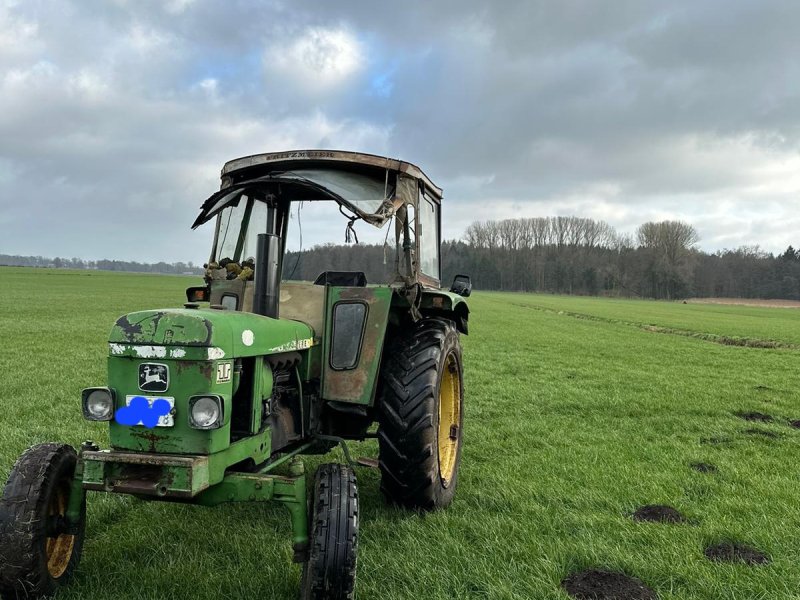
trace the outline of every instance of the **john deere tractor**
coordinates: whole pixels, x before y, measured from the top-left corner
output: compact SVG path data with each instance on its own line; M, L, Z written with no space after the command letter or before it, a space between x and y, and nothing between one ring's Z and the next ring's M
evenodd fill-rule
M351 152L313 150L254 155L228 162L222 169L221 188L204 202L194 228L213 220L216 232L203 286L188 288L185 308L138 311L118 318L108 337L108 385L82 390L82 412L88 420L108 423L110 449L86 440L77 451L62 442L30 447L13 466L0 503L0 593L6 598L48 597L69 581L84 549L87 491L131 495L144 500L181 502L210 507L223 503L276 501L288 507L292 520L294 560L303 564L301 598L352 599L355 581L359 516L357 483L346 441L377 437L382 491L388 501L421 512L448 506L456 489L463 437L463 367L459 335L468 333L470 278L457 275L449 292L440 287L441 190L413 163ZM289 280L285 268L290 211L301 202L335 202L349 233L357 221L386 230L387 280L369 283L363 271L340 270L320 272L315 281ZM308 491L301 455L326 453L340 444L347 464L330 463L319 466Z

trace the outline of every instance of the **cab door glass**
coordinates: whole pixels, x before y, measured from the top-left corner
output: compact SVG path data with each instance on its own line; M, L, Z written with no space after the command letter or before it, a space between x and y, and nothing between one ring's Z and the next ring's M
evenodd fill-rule
M419 204L419 218L422 229L420 244L420 265L422 273L438 280L440 278L439 267L439 239L438 216L438 206L425 195L421 193Z

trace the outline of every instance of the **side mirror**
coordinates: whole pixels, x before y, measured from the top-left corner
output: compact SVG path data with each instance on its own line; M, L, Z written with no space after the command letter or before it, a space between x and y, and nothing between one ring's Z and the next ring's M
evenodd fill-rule
M450 291L464 297L469 297L471 293L472 287L471 279L468 275L458 274L454 278Z
M210 298L210 290L208 286L196 286L194 287L190 287L186 289L186 293L187 301L191 303L200 302L208 302Z

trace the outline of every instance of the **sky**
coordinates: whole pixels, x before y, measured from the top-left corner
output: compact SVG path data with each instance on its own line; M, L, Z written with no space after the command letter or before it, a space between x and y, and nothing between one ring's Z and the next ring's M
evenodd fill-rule
M308 148L355 150L399 158L419 165L444 192L443 237L456 240L474 220L569 215L605 220L622 233L633 233L640 223L674 218L694 224L706 251L756 244L773 253L800 244L800 5L796 0L714 0L502 1L447 0L411 2L223 0L0 0L0 254L202 263L209 254L210 227L193 232L189 228L203 200L219 187L219 169L228 159L257 153Z

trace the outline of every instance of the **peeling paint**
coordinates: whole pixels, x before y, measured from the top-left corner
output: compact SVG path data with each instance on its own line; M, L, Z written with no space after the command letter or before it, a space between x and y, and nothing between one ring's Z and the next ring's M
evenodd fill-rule
M163 346L141 346L135 345L131 347L139 358L165 358L167 354L167 348Z
M182 348L178 348L170 350L170 357L173 358L182 358L186 356L186 350Z
M110 343L109 346L110 352L115 355L120 355L124 353L125 352L126 346L122 344Z
M307 338L309 339L294 340L268 350L267 353L279 353L307 349L314 345L314 338Z
M222 348L214 347L210 347L208 350L208 360L218 360L224 358L225 354L224 350Z
M161 310L157 311L139 311L119 318L112 330L110 342L133 344L206 346L211 345L212 332L212 323L197 311L178 311Z
M116 326L120 328L123 332L128 341L134 341L135 337L142 333L142 328L140 323L131 323L128 319L127 315L119 318L116 323Z

